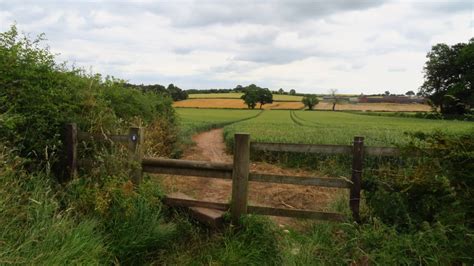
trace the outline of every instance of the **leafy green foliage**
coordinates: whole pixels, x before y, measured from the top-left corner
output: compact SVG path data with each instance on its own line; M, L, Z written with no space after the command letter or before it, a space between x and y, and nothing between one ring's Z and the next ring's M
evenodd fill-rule
M273 101L273 95L269 89L267 88L261 88L255 85L256 84L252 84L248 86L243 88L244 93L241 97L244 101L248 108L254 109L258 102L259 104L260 102L260 110L264 104L272 103Z
M433 134L417 133L412 147L407 148L409 152L417 152L422 154L421 160L410 169L399 169L389 168L367 181L365 188L367 199L367 203L375 216L380 217L384 222L404 228L418 227L422 222L434 223L439 222L446 224L463 224L474 227L474 201L472 195L474 195L474 181L471 176L474 171L474 134L451 136L439 133Z
M96 131L110 133L125 127L133 119L149 123L160 114L167 117L169 123L174 124L174 113L169 99L160 95L145 93L135 89L126 88L123 81L108 77L104 79L99 75L88 75L80 69L68 69L65 64L57 64L52 53L40 43L45 39L42 35L33 40L26 36L20 35L14 25L10 30L0 34L0 102L0 139L6 141L17 148L21 156L35 159L37 163L41 164L47 161L55 162L62 151L62 136L65 123L72 122L77 122L82 131ZM58 165L58 169L63 168Z
M311 95L303 97L302 102L306 108L307 106L309 110L313 110L313 109L319 102L319 101L316 95Z
M471 112L470 110L474 105L474 39L470 39L469 43L460 43L450 46L443 44L438 44L432 47L431 51L427 55L428 60L425 65L424 69L425 75L425 80L420 89L423 95L429 96L431 102L435 107L439 107L442 114L465 114Z

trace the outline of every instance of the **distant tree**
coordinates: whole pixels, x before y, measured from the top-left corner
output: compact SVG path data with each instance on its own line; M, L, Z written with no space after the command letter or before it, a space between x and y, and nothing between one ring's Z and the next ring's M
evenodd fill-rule
M241 97L244 101L248 108L254 109L258 102L259 104L260 102L260 110L264 104L272 103L273 101L273 95L269 89L267 88L261 88L255 85L256 84L252 84L248 86L243 88L244 93Z
M254 109L258 101L258 95L257 86L253 84L252 84L247 87L243 88L244 93L241 97L241 99L243 99L245 104L247 105L249 109Z
M308 95L303 97L302 102L306 108L307 106L309 110L313 110L314 106L316 106L319 102L319 101L316 95Z
M265 104L269 104L273 103L273 95L269 89L267 88L263 88L265 89L260 88L257 92L258 97L258 101L260 104L260 109L262 109L262 106Z
M238 92L242 92L243 90L243 86L241 85L237 85L236 88L233 89L233 91Z
M290 95L295 95L296 93L295 89L291 89L289 92Z
M391 95L390 94L390 92L389 91L385 91L384 95L387 96Z
M444 44L435 44L427 55L428 60L424 65L425 80L423 84L420 88L421 95L428 96L434 108L439 108L440 112L444 114L464 114L470 112L474 105L474 37L467 43L459 43L451 46Z
M284 94L285 92L281 87L278 91L279 94Z
M184 100L188 98L188 96L187 92L181 89L173 84L169 84L167 88L167 89L173 100L173 101L177 101Z
M405 95L410 96L414 96L415 94L415 92L411 90L409 92L408 90L405 94Z
M336 105L341 103L342 99L337 95L337 90L335 89L331 89L330 91L330 95L331 97L329 101L331 104L332 102L332 111L336 111L335 110Z

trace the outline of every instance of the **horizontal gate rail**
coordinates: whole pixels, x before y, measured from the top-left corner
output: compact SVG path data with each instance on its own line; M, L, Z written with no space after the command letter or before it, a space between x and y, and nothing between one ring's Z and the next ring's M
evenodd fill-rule
M292 152L303 153L314 153L335 154L352 154L352 146L348 145L324 145L302 144L295 144L277 143L255 142L251 142L251 149L255 150L266 151Z
M262 215L278 216L285 217L302 218L319 220L338 221L342 221L346 218L343 214L327 212L313 211L297 209L288 209L269 207L259 206L255 206L249 205L247 208L247 213L251 214ZM163 201L168 205L178 207L196 207L209 208L218 210L225 211L229 210L231 204L189 199L172 198L170 197L165 197Z
M309 177L301 176L297 176L277 175L251 172L249 175L249 181L262 182L274 183L285 184L304 185L311 186L330 187L341 188L350 188L352 184L350 181L340 178Z
M310 153L333 154L342 154L351 155L353 152L353 146L349 145L331 145L309 144L296 144L278 143L256 142L251 142L251 149L261 151L291 152L298 153ZM365 155L374 156L400 156L400 149L393 147L364 146L364 151Z
M232 164L221 163L217 163L205 161L178 160L172 159L160 159L144 158L142 161L142 168L144 172L155 173L178 175L189 176L195 176L228 179L232 179Z

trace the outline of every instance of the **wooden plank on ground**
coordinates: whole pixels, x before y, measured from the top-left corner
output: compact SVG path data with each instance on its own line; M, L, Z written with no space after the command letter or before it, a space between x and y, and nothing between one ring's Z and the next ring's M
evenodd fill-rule
M297 209L286 209L269 207L257 206L248 206L248 213L260 215L281 216L285 217L302 218L320 220L337 221L341 221L345 220L345 215L338 213L322 212L305 210Z
M249 181L262 182L285 184L305 185L312 186L328 187L345 188L351 188L351 182L340 178L327 178L315 177L293 176L267 174L255 172L251 172L249 176Z
M312 153L335 154L352 154L352 146L348 145L325 145L303 144L298 144L276 143L252 142L251 145L251 149L255 150L266 151L290 152L305 153Z
M229 204L201 201L196 200L190 196L180 192L175 192L167 195L164 199L164 203L170 206L177 207L189 207L190 212L193 217L197 220L209 226L215 228L220 228L223 224L223 216L225 211L229 209Z

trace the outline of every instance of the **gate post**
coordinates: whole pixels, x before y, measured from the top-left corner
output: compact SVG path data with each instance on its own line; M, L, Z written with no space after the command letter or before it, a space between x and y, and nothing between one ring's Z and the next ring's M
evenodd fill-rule
M132 183L136 186L140 184L142 177L142 161L143 153L142 149L144 138L144 132L143 128L131 127L129 130L128 138L128 142L129 158L131 170L130 174Z
M250 135L246 133L238 133L234 135L234 154L232 178L232 189L231 212L232 224L239 225L239 221L241 216L247 213L248 187L248 182L250 158Z
M364 137L358 136L354 137L353 150L352 173L351 179L352 185L350 190L350 194L349 205L352 212L353 218L356 222L360 223L360 215L359 211L360 203L361 179L362 175L363 160L363 156Z
M68 123L70 124L66 124L65 141L66 157L66 161L67 179L70 180L76 177L77 175L77 145L78 141L77 130L77 124L75 123Z

